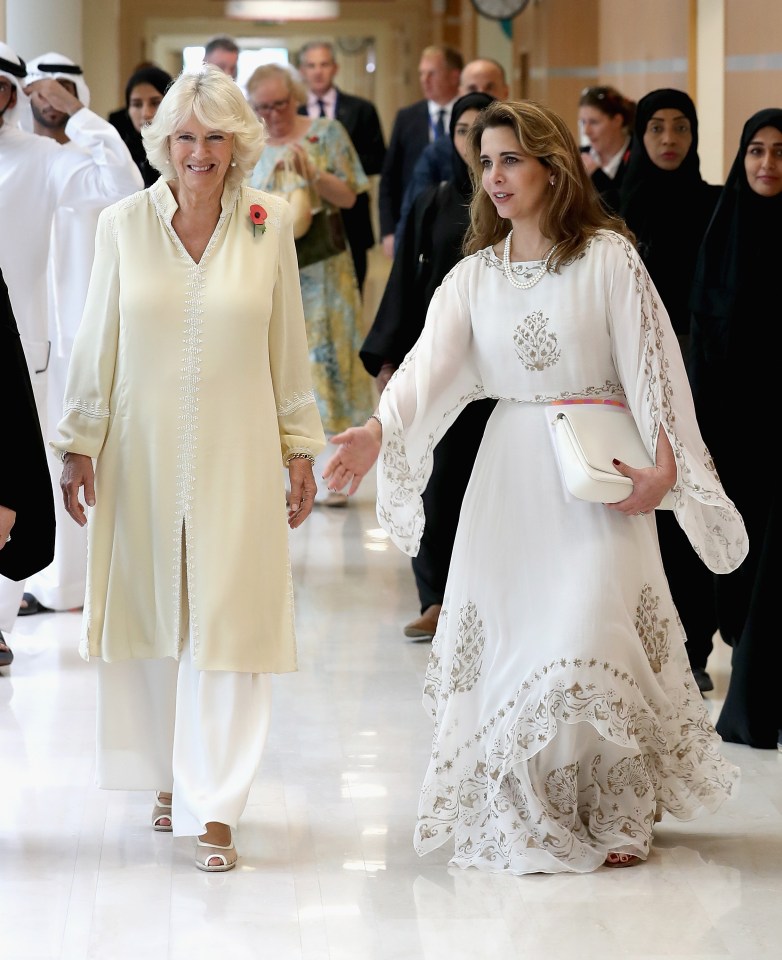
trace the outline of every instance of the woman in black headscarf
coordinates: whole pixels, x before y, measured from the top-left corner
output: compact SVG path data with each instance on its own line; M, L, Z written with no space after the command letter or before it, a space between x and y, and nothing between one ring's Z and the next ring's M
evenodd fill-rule
M621 191L620 212L635 235L639 251L670 316L686 360L690 325L689 299L698 251L721 191L721 186L708 184L701 176L698 152L698 121L694 103L685 92L673 89L659 89L649 93L638 102L631 153Z
M359 354L366 369L376 380L380 392L422 332L429 302L445 276L463 255L462 245L469 222L469 206L474 188L464 156L466 134L479 112L496 98L484 93L468 93L456 101L451 111L450 136L453 146L451 178L424 190L416 199L405 224L381 303ZM406 636L427 641L433 636L440 611L460 508L483 432L496 401L487 399L469 404L435 449L433 470L423 497L427 520L418 555L411 560L420 602L421 616L404 627Z
M782 246L782 108L760 110L744 124L740 145L701 248L695 273L691 303L693 310L691 376L699 421L724 487L745 519L750 553L735 572L716 578L719 626L723 639L734 647L729 688L716 728L724 740L770 749L778 746L782 717L779 683L782 672L782 653L774 624L780 560L779 500L773 485L764 489L758 481L775 426L768 416L776 397L782 341L780 336L778 288Z
M690 295L698 250L722 189L708 183L701 177L698 150L698 122L695 106L688 94L676 89L657 89L644 96L637 105L631 153L621 190L620 212L636 237L637 247L671 319L686 363L690 338ZM658 511L656 515L662 557L673 597L687 636L687 652L696 682L702 692L714 689L706 667L717 626L713 576L688 545L687 538L671 511Z
M120 111L121 123L115 120L116 115L112 114L109 119L118 129L141 173L146 187L151 186L159 178L159 172L148 163L146 153L141 135L141 128L153 119L164 94L172 81L171 75L157 66L149 64L140 67L130 76L125 89L125 111Z

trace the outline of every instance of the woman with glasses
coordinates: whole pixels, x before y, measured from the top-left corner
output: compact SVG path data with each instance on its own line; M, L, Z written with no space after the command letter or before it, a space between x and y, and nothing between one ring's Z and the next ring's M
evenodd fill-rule
M251 177L252 186L262 189L273 189L277 169L285 165L293 168L300 178L295 184L306 186L311 196L313 209L324 207L328 210L349 209L355 204L357 194L368 190L368 181L348 134L338 121L325 118L311 118L297 113L299 105L306 101L306 92L287 68L274 64L260 66L251 76L247 85L249 102L266 128L268 136L266 147ZM326 435L337 433L370 414L374 404L373 385L358 356L363 340L361 326L361 301L351 255L347 247L341 252L299 269L315 393ZM327 506L347 506L348 500L343 493L330 493L324 489L317 499Z
M589 145L582 148L582 158L586 169L605 206L612 212L618 211L620 189L630 154L631 132L635 115L635 103L610 86L598 86L584 89L579 100L578 119L580 128Z

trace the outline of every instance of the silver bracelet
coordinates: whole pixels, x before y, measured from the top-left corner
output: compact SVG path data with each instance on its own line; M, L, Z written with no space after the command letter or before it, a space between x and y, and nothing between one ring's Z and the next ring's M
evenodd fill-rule
M290 462L295 459L307 459L310 463L314 464L316 458L310 454L306 452L297 452L289 455L285 463L285 467L289 466Z
M378 413L374 413L370 415L369 419L375 419L381 427L381 432L383 427L382 421Z

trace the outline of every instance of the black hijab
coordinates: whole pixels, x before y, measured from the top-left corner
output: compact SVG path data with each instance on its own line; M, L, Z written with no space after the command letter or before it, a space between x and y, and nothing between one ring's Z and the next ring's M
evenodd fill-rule
M680 194L703 182L700 173L698 150L698 121L694 103L686 93L675 89L665 88L652 91L641 99L637 105L634 134L629 161L622 185L621 204L623 211L629 207L637 211L640 216L649 208L659 202L661 192L674 190ZM692 142L686 157L675 171L664 171L650 159L643 140L649 121L657 111L664 109L676 109L689 120L692 134Z
M452 157L453 173L450 181L468 202L471 198L473 189L468 166L461 157L453 144L456 125L459 119L464 112L472 109L481 111L497 98L488 94L477 92L471 92L457 99L452 107L449 130L452 149Z
M148 163L142 137L128 117L129 123L123 138L144 179L145 188L151 186L160 176L159 172ZM133 73L126 84L125 93L126 111L129 107L132 91L137 86L143 84L150 84L163 96L172 81L172 76L160 68L153 66L140 68Z
M754 114L744 125L738 150L701 248L696 269L691 302L692 309L696 314L728 320L737 308L763 304L771 285L776 285L782 248L780 241L780 225L782 221L782 193L772 198L759 196L748 184L744 163L748 144L761 128L770 126L782 132L782 108L767 108ZM762 277L768 281L768 287L757 282ZM729 347L726 338L723 346Z
M701 176L698 149L698 121L694 103L686 93L675 89L665 88L652 91L638 102L630 157L621 188L620 213L636 236L637 246L670 317L676 333L685 338L690 328L689 298L698 251L721 189L706 183ZM650 119L661 109L674 109L689 120L692 138L688 152L676 170L663 170L652 161L643 142Z
M135 87L145 83L151 85L163 95L172 81L172 76L160 68L153 66L140 68L131 75L126 85L125 92L125 98L126 110L129 106L131 94Z

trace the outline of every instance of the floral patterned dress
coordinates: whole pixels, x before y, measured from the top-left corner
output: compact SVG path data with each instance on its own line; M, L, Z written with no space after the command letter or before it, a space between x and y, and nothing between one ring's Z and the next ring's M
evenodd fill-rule
M300 270L301 285L315 394L326 434L334 434L366 419L374 408L374 387L359 358L359 351L364 339L361 301L350 251L346 251ZM300 142L316 166L341 178L357 193L365 192L369 185L357 154L344 127L337 121L316 117ZM251 185L266 190L276 165L289 148L285 145L267 145L251 177ZM295 186L307 185L302 179Z
M654 515L629 517L565 494L551 436L553 401L612 397L630 407L650 455L662 426L677 458L674 514L703 562L716 573L736 569L748 552L744 524L717 477L696 423L689 385L675 335L647 272L631 244L613 232L600 232L580 257L526 290L516 289L504 276L502 263L489 248L462 260L445 279L431 302L424 331L380 398L383 444L378 469L378 520L404 552L415 556L424 522L421 496L431 469L432 449L466 403L482 397L497 397L463 502L442 610L427 669L423 699L435 722L431 756L422 787L414 843L419 854L453 843L453 865L514 873L588 872L602 865L610 851L648 857L657 809L684 820L714 809L733 791L739 771L725 760L689 668L684 635L661 564ZM536 264L514 265L519 277Z

